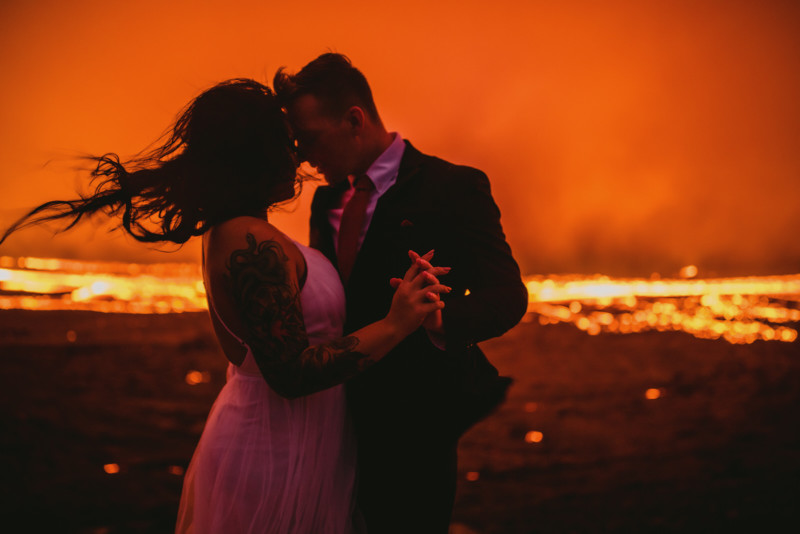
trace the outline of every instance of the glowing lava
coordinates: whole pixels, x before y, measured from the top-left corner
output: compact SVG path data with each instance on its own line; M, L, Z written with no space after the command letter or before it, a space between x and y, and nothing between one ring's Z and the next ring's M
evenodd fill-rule
M797 339L797 330L785 324L800 322L800 275L686 280L612 279L608 277L529 277L526 282L529 293L529 312L538 315L539 322L544 325L562 322L572 323L592 336L602 332L629 333L651 330L666 331L684 331L701 338L722 338L732 343L751 343L757 340L773 340L792 342ZM695 275L692 269L686 275Z
M696 279L697 269L694 265L681 270L680 279L614 279L604 276L532 276L525 279L529 294L528 320L538 319L542 326L566 321L593 336L602 333L631 333L651 330L664 331L683 331L702 338L721 338L733 343L750 343L757 340L793 342L798 338L794 323L800 322L800 275L706 279ZM208 308L199 264L136 264L53 259L0 257L0 309L61 310L85 310L120 313L166 313L200 311Z

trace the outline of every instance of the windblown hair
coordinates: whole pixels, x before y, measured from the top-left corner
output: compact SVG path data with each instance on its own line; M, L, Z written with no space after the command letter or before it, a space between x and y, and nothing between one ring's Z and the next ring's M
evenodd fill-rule
M230 79L202 93L187 106L156 147L124 162L114 153L88 158L94 169L90 171L91 183L96 184L93 194L73 200L54 200L36 207L11 226L0 239L0 244L12 233L22 228L48 221L70 220L64 231L73 227L85 216L100 212L121 217L120 227L142 242L170 241L181 245L193 236L200 235L210 227L238 215L256 215L282 198L274 198L277 185L285 191L294 183L296 195L299 188L296 179L297 164L287 123L274 94L268 87L249 79Z
M338 117L343 115L351 106L356 105L362 108L376 123L380 120L370 87L364 75L354 67L346 56L336 53L325 53L313 60L294 75L287 74L283 66L274 75L273 86L283 107L298 97L308 94L312 95L320 101L325 112L330 116Z

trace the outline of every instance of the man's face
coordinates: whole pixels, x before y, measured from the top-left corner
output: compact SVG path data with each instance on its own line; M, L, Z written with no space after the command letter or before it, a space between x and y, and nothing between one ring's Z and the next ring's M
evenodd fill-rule
M296 139L301 160L307 161L326 177L327 183L334 184L339 183L353 173L357 159L357 150L351 125L344 117L336 118L325 114L322 106L318 99L312 95L301 95L288 106L287 113Z

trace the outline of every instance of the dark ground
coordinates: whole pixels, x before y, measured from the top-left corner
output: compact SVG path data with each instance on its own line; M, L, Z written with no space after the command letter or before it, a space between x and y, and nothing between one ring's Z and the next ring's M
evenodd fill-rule
M800 524L800 343L760 342L750 345L731 345L723 341L700 340L683 333L648 333L591 337L569 325L541 326L534 322L521 324L502 338L482 345L502 373L516 377L508 401L498 412L472 429L461 441L459 489L453 521L476 533L661 532L799 532ZM205 314L155 315L113 315L84 312L0 311L0 459L3 469L0 509L6 526L20 520L24 526L17 532L156 533L172 531L182 478L169 472L171 466L186 467L210 406L223 383L225 362L218 352ZM211 371L211 382L190 386L183 380L189 370ZM528 444L524 438L528 430L542 431L542 442ZM643 394L649 388L661 388L662 398L648 401ZM102 469L107 462L119 464L120 472L111 476ZM467 481L466 472L478 472L478 481ZM75 342L66 340L69 330L75 331Z

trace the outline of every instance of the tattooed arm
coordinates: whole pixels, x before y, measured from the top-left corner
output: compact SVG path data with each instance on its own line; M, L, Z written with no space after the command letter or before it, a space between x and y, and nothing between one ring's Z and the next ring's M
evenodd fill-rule
M423 272L416 264L411 267L397 290L391 309L387 317L348 336L315 346L309 346L301 309L296 266L283 248L292 245L275 236L259 236L260 240L248 231L245 237L247 247L233 250L227 264L228 280L241 320L247 332L245 338L265 379L276 392L285 397L292 398L320 391L351 378L373 364L418 327L429 313L444 306L438 298L438 292L448 291L431 274Z

